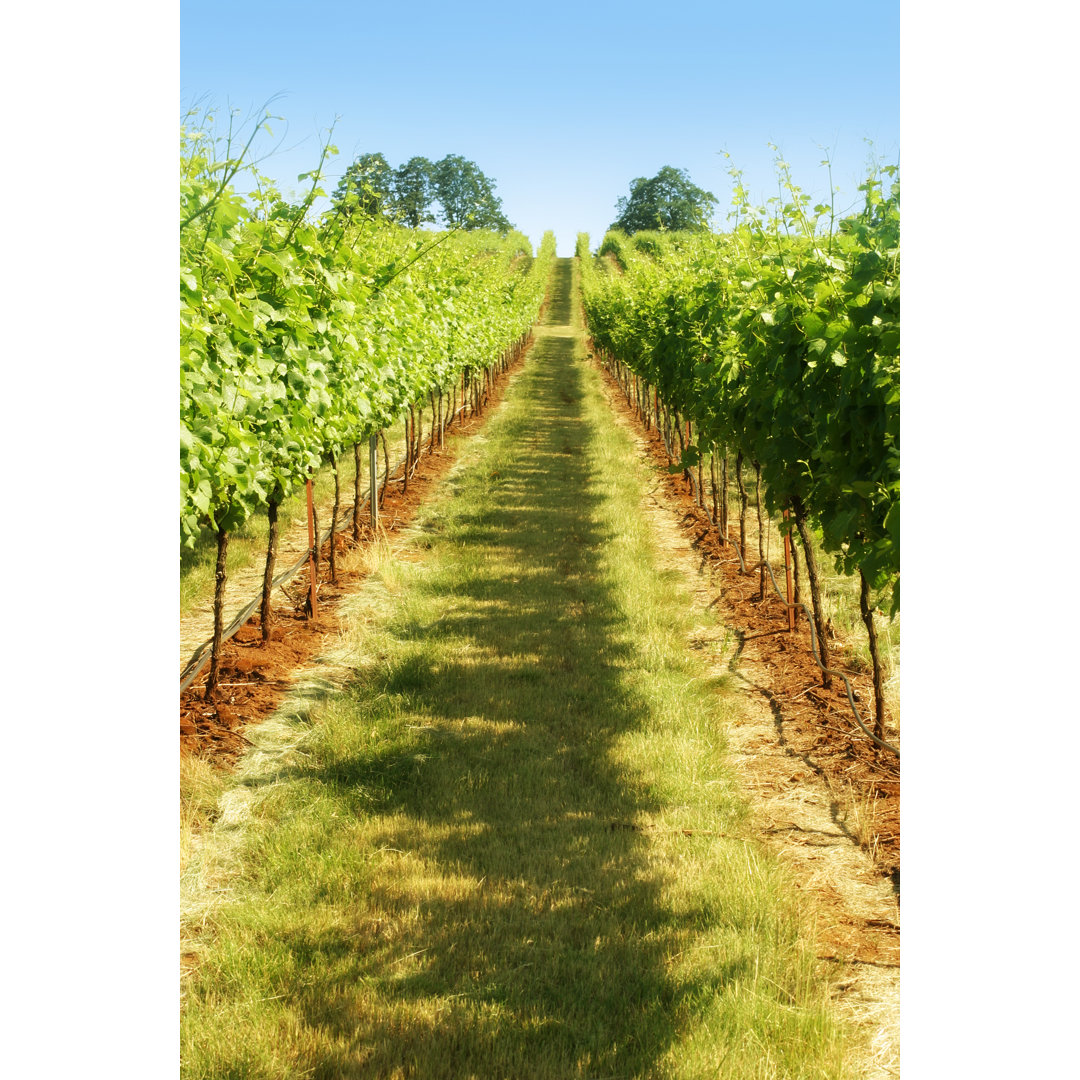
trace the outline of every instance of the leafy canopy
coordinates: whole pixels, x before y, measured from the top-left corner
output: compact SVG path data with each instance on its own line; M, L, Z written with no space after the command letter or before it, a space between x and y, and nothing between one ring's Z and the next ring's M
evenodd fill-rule
M445 224L451 227L470 229L488 229L504 233L513 227L501 210L501 200L494 193L494 182L481 171L476 164L458 155L448 155L434 165L433 174L434 194L441 205Z
M630 235L641 230L676 230L699 231L708 229L713 206L718 202L712 193L699 188L692 183L687 170L665 166L652 178L636 178L631 183L629 196L620 197L616 205L617 218L609 228Z
M368 153L360 156L348 166L332 197L335 209L346 217L350 217L358 211L368 217L383 215L391 216L396 201L394 187L395 174L382 153Z
M429 209L434 197L432 182L433 165L426 157L414 156L393 172L394 201L401 223L411 228L417 228L426 223L435 223L435 218Z
M381 178L392 172L382 155L364 155L339 190L340 204L327 214L313 215L327 159L338 151L327 142L315 169L298 177L311 185L298 206L284 201L273 182L257 173L250 151L264 121L247 138L230 113L228 132L219 136L211 112L200 118L193 111L181 129L180 223L180 517L182 542L190 548L204 529L237 529L253 513L282 498L321 461L397 421L407 403L429 401L431 393L455 384L464 369L486 366L529 330L539 310L556 242L549 232L536 258L526 236L464 231L431 239L394 224ZM250 196L239 195L233 180L243 172Z
M891 595L892 611L899 611L900 525L899 363L900 355L900 194L898 166L877 167L861 188L867 197L864 209L836 223L831 203L815 205L792 181L788 164L777 160L780 195L761 208L751 204L737 169L733 170L737 226L730 232L608 233L595 259L588 257L588 236L578 238L584 306L593 342L655 387L663 401L695 424L696 442L681 456L680 469L699 461L703 450L720 443L760 464L766 504L774 510L803 507L818 526L840 573L862 572L872 588Z
M441 223L451 228L466 230L493 230L505 235L514 228L502 210L502 201L494 194L495 182L484 174L475 163L459 155L449 155L434 163L422 156L415 156L395 170L381 153L366 153L357 158L347 169L333 195L334 211L345 220L358 213L366 218L383 217L414 228L437 222L431 207L438 203Z

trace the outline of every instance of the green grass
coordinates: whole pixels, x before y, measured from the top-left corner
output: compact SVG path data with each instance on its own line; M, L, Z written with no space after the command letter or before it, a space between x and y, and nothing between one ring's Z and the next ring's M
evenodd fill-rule
M570 329L569 260L558 261L548 323L532 358L442 498L421 517L409 557L384 560L357 599L348 643L356 673L349 687L286 727L291 749L240 770L192 875L224 891L189 930L200 959L185 987L182 1047L184 1077L353 1077L496 1078L635 1077L816 1078L845 1076L845 1049L813 951L809 917L784 873L747 835L747 808L724 761L723 725L733 705L705 679L686 642L697 631L680 577L661 571L641 506L646 480L625 433L611 423L596 372L583 362L581 337Z

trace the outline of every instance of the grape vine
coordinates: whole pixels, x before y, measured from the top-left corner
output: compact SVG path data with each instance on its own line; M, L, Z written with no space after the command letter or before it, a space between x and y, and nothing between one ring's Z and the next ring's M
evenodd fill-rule
M312 470L389 427L413 405L447 389L466 371L484 371L529 331L542 302L554 247L554 235L547 234L536 257L527 238L519 233L453 232L440 234L407 228L367 215L311 214L332 145L326 146L317 169L302 178L311 184L302 205L290 206L244 157L251 140L238 157L218 156L218 142L205 130L181 129L180 239L181 541L188 546L207 528L219 537L218 595L223 594L226 537L252 514L265 509L274 520L277 506ZM232 181L243 168L252 175L254 194L238 195ZM215 643L220 638L220 603L215 604ZM212 695L217 663L213 664L207 694Z
M774 512L790 511L792 528L803 538L812 594L816 592L816 570L810 557L809 529L816 524L841 573L860 575L863 615L869 632L878 694L875 736L883 734L879 669L870 610L870 593L883 595L895 615L899 607L899 178L895 166L873 172L862 187L863 209L837 222L831 205L810 206L782 162L778 164L781 195L765 207L752 206L736 171L735 226L727 233L607 235L595 260L590 256L587 233L578 242L586 317L595 346L641 379L668 412L689 422L695 436L683 442L683 423L673 425L680 443L678 468L689 471L718 445L736 452L760 470L766 504ZM814 595L817 635L823 654L826 642L820 600Z

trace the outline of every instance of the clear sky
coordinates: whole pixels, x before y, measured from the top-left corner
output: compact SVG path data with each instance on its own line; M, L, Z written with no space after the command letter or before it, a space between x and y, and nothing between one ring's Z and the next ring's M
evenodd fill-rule
M470 158L494 181L506 215L535 242L551 227L562 255L572 254L577 232L587 230L596 246L633 178L654 175L664 164L687 169L693 181L718 196L721 221L730 203L727 150L759 199L775 192L772 141L792 166L796 183L818 197L828 191L821 147L829 149L840 207L856 201L872 140L877 157L895 162L899 155L899 4L895 2L775 2L761 8L728 0L680 3L597 0L555 0L538 6L461 0L454 3L316 0L310 3L180 0L181 107L201 98L248 112L279 94L271 109L288 122L274 127L281 146L261 167L286 191L297 190L296 175L315 166L324 132L337 119L334 140L341 153L330 166L331 184L359 153L381 151L394 167L416 154L435 160L451 152Z

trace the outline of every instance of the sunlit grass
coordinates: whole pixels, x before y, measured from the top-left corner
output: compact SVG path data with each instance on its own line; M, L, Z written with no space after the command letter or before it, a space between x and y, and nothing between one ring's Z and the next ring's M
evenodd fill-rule
M229 896L206 919L197 971L188 981L182 1035L185 1077L732 1077L841 1077L845 1050L811 946L809 917L780 867L748 838L747 810L724 758L723 724L733 705L705 685L687 649L692 610L678 578L657 573L652 535L640 510L645 481L624 433L610 422L597 375L581 359L580 338L554 332L543 338L467 466L451 474L447 495L420 517L410 559L383 558L351 615L354 682L304 721L302 742L262 771L241 772L236 787L245 808L229 834L243 836L241 868L227 877ZM568 318L568 303L557 293L548 317Z
M180 867L183 874L191 855L195 836L212 821L216 814L218 800L225 787L225 779L222 773L208 762L193 755L185 755L180 762Z

